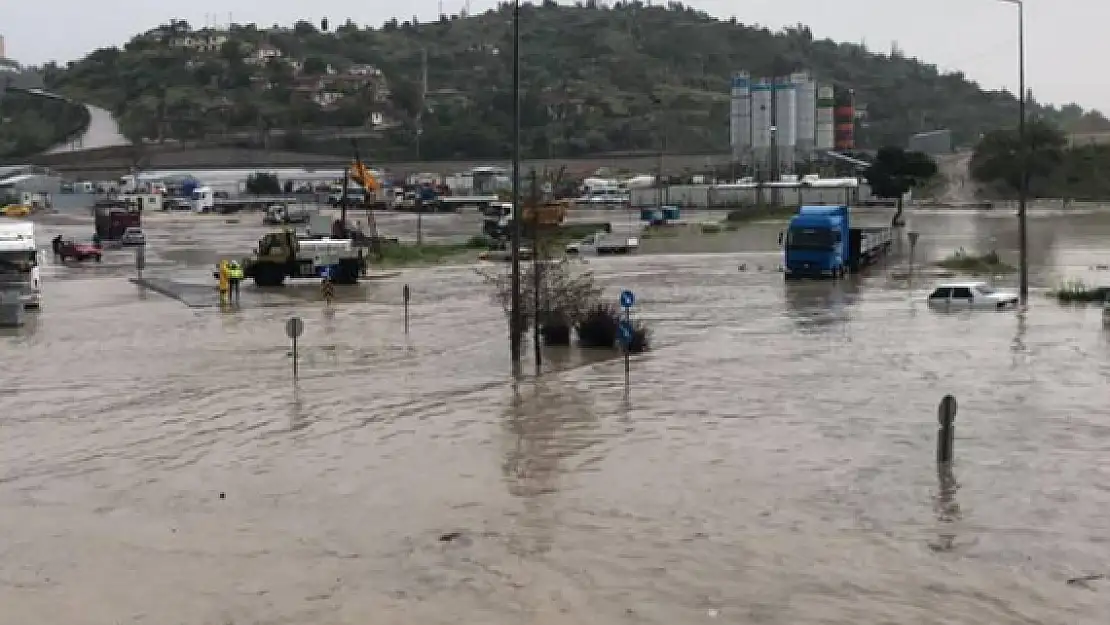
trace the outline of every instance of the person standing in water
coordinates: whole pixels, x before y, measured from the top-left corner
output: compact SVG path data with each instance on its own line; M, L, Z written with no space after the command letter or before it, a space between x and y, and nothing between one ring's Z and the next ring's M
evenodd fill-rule
M244 271L241 265L238 261L233 260L228 262L228 278L230 290L230 298L234 303L238 304L240 300L240 285L244 277Z

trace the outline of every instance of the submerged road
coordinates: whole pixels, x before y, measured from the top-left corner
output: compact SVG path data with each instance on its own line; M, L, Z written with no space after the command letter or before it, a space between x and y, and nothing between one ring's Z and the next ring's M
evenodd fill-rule
M0 625L36 622L493 624L548 623L798 623L1105 624L1110 588L1067 586L1066 577L1109 571L1110 545L1102 538L1110 508L1106 392L1110 369L1110 340L1096 310L1062 308L1038 296L1027 313L936 314L881 271L858 282L783 284L772 222L706 240L652 241L682 253L713 246L718 253L649 255L589 261L609 295L627 287L638 293L636 315L652 323L655 350L632 360L632 391L626 399L620 358L573 349L548 349L542 377L510 383L504 317L471 267L419 269L343 291L334 311L325 312L311 283L263 297L248 288L240 310L193 309L130 285L131 256L115 251L99 266L46 268L46 306L29 327L0 334L0 458L0 532L6 537L0 562ZM149 221L151 272L202 282L215 250L248 245L259 229L186 215ZM1110 224L1103 216L1033 220L1038 285L1068 274L1094 280ZM962 246L1010 248L1013 221L974 215L919 215L920 263ZM960 399L954 474L938 476L933 459L936 402L948 392ZM305 318L300 385L293 389L283 323L293 313ZM402 333L401 284L413 291L411 332ZM56 231L77 233L89 227L73 219L42 228L43 246Z

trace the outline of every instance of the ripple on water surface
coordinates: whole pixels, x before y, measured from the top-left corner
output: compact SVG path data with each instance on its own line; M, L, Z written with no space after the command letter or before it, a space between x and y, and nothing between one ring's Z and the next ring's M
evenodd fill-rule
M593 263L606 286L638 291L637 313L655 321L657 350L632 362L633 389L625 397L621 360L552 349L542 380L508 384L504 318L469 269L408 272L414 295L410 335L404 336L395 282L329 314L314 306L197 312L154 296L140 301L132 285L109 279L58 281L34 327L4 336L0 497L4 557L0 567L0 623L73 622L522 623L693 623L718 615L722 621L764 623L1105 623L1110 592L1065 586L1068 575L1105 570L1110 550L1102 536L1110 506L1106 482L1108 345L1096 312L1068 311L1038 302L1024 320L1012 314L934 314L876 278L857 285L785 285L773 271L735 271L753 257L618 258ZM939 476L932 459L936 403L947 392L959 397L957 464ZM282 324L293 309L305 319L299 389L293 390Z

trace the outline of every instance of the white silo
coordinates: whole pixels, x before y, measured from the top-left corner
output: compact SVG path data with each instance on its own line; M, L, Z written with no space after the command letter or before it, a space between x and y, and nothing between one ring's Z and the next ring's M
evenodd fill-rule
M796 89L797 125L797 159L802 160L807 160L811 158L815 147L816 131L816 110L817 88L816 83L809 77L808 73L802 72L795 74L791 77Z
M748 160L752 146L751 82L750 75L746 72L739 72L734 75L731 85L730 102L730 143L732 150L732 156L735 161L744 162Z
M751 93L752 142L753 164L759 168L764 168L770 163L771 132L773 109L773 84L762 78L760 81L752 84L750 89Z
M815 135L815 147L818 152L827 152L833 150L835 145L835 121L834 117L835 99L834 87L826 85L822 85L817 89Z
M775 115L774 124L776 128L775 138L777 163L779 172L793 172L794 154L797 141L797 118L796 95L795 87L788 77L776 79L774 95L775 107Z

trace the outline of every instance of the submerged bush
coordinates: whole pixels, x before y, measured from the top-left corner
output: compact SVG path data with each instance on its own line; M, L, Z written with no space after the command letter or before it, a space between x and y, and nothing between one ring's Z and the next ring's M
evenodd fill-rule
M940 267L951 270L972 273L1012 273L1016 268L1002 260L998 253L993 250L981 255L969 253L961 248L951 255L936 263Z
M1102 303L1110 300L1110 287L1091 287L1078 280L1073 280L1064 283L1059 287L1051 292L1051 296L1055 297L1060 303Z
M580 346L588 348L605 348L612 349L618 345L619 331L619 325L625 314L617 306L599 302L590 308L584 316L576 325L576 329ZM650 341L649 331L641 321L633 320L633 328L632 339L628 347L629 353L641 353L648 349Z

